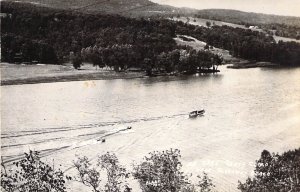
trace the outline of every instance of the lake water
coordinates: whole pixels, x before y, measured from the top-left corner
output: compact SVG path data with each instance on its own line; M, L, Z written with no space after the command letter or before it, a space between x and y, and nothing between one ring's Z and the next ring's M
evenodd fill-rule
M71 166L76 154L86 155L93 158L106 151L112 151L116 153L122 163L129 168L133 161L138 162L151 151L177 148L181 150L184 171L195 175L200 174L205 170L213 179L219 191L236 191L237 180L243 180L252 173L255 160L259 158L261 152L265 149L275 152L279 152L300 147L300 68L286 69L251 69L235 70L222 67L220 73L216 75L193 76L187 77L166 77L120 80L108 80L77 82L68 82L26 85L1 86L1 154L5 162L10 162L19 158L22 153L30 150L40 150L46 161L52 159L66 168ZM205 116L194 119L189 119L188 114L191 110L203 109L207 110ZM106 143L101 142L102 137L106 137ZM126 130L126 126L132 126L132 130Z

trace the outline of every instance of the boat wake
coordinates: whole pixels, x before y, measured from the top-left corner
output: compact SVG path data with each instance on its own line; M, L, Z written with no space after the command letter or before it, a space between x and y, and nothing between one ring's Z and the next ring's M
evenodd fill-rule
M101 122L93 124L80 125L76 125L68 127L57 127L40 129L36 130L36 129L28 131L22 131L6 133L1 133L1 139L5 139L21 137L38 135L52 133L57 133L62 132L79 130L86 129L92 129L102 127L115 126L124 124L137 123L143 121L153 121L157 120L174 118L188 115L185 113L180 113L182 114L177 114L173 115L165 116L152 117L148 118L145 117L137 119L128 120Z
M127 126L135 123L151 121L156 121L166 119L178 118L183 116L187 116L187 114L182 113L173 115L144 118L117 121L101 122L93 124L81 125L66 127L57 127L34 130L26 131L19 131L15 133L5 133L1 134L1 147L2 153L3 163L8 164L21 159L24 157L24 149L35 150L40 151L40 156L45 157L59 152L72 150L80 148L86 146L101 143L103 139L110 137L117 134L124 133L131 133L136 131ZM53 148L49 148L50 145Z

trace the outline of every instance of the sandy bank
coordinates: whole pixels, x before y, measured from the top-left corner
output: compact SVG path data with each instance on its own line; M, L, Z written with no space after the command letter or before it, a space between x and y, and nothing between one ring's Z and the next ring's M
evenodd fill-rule
M111 70L97 69L90 64L86 64L79 70L74 69L71 64L63 65L44 65L40 64L36 65L25 65L15 64L1 63L0 67L1 71L1 85L9 85L28 84L47 83L56 82L75 81L96 80L119 79L123 79L140 78L145 76L142 72L122 72L118 73Z

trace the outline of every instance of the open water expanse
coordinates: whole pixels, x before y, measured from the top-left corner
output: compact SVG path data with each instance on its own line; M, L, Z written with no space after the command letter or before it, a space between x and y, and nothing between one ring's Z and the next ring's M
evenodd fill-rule
M151 151L177 148L181 150L184 172L196 175L206 171L213 179L219 191L235 191L238 179L243 180L252 173L255 160L259 158L261 151L266 149L272 152L281 152L300 147L300 68L284 69L245 69L239 70L227 69L224 65L218 75L212 75L181 77L165 77L119 80L110 80L67 82L42 84L1 86L1 152L4 162L11 162L20 158L23 152L30 150L39 150L46 161L52 159L66 168L71 166L76 154L86 155L92 158L106 151L115 152L120 159L121 163L130 168L132 161L138 162ZM194 119L188 119L188 112L202 108L206 110L205 116ZM132 126L132 130L127 130L126 126ZM106 143L100 142L105 137Z

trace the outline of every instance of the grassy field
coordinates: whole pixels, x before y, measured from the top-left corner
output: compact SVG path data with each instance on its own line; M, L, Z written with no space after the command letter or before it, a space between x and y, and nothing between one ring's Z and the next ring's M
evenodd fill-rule
M182 45L187 45L192 47L196 50L204 50L206 43L198 40L192 37L188 36L182 35L184 37L189 39L193 41L184 41L181 37L181 36L177 36L177 37L173 39L175 40L177 44ZM229 54L229 51L222 49L218 49L220 48L213 47L213 49L209 48L211 49L209 51L215 54L221 55L223 57L225 65L226 64L237 63L241 61L243 59L239 59L234 57Z

